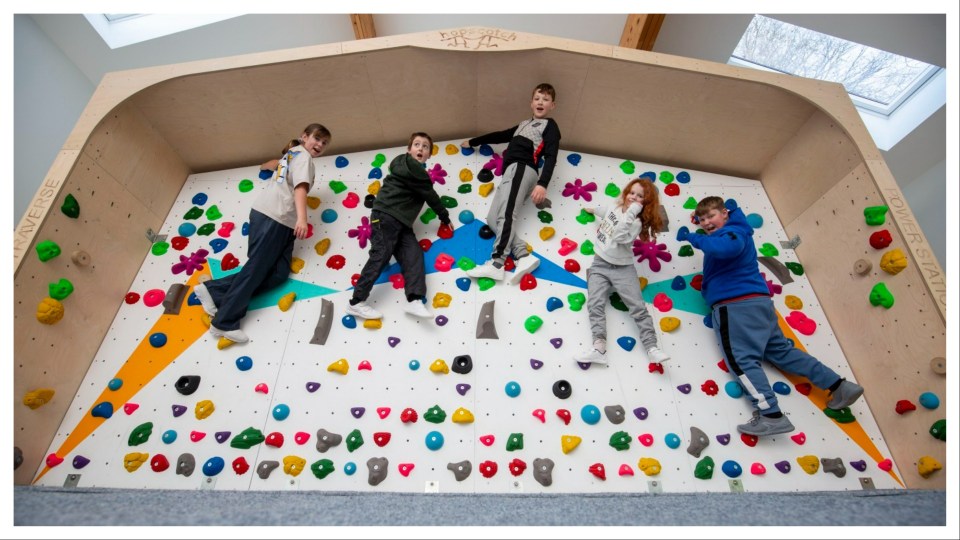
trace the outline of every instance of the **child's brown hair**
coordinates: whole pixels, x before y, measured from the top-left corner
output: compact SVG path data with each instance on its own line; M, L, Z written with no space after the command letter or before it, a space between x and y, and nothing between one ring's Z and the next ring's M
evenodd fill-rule
M308 136L312 136L316 135L318 139L321 138L325 138L329 141L332 137L330 132L324 125L317 123L313 123L304 128L303 133ZM303 143L299 138L294 138L287 143L281 152L281 157L292 148Z
M430 143L432 152L433 141L432 137L428 134L424 132L413 132L410 136L407 147L408 151L411 148L414 141L417 137L421 137L427 139Z
M626 207L627 203L626 198L632 189L634 185L639 184L643 187L643 198L642 202L643 208L640 215L641 229L639 236L642 241L647 242L655 240L656 236L662 229L663 225L659 209L660 205L658 188L648 179L644 178L637 178L630 181L621 192L620 203L622 207Z
M724 199L718 196L709 196L700 200L695 208L694 213L698 217L706 214L711 210L717 210L722 212L725 208Z
M554 88L551 84L547 83L541 83L535 87L531 94L531 98L538 92L550 96L552 101L556 102L556 92Z

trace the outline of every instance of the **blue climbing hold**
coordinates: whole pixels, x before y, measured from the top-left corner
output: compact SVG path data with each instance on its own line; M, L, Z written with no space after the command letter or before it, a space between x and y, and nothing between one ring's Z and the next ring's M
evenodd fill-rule
M164 346L167 342L167 336L163 333L158 332L153 334L149 337L149 341L151 345L155 348L159 348Z
M681 171L681 172L677 174L676 179L679 183L685 184L690 182L691 178L689 173L685 171Z
M177 432L173 430L166 430L162 435L161 440L166 444L171 444L176 441L177 437Z
M456 279L456 285L460 290L465 292L469 290L471 285L471 280L465 277L461 277Z
M940 399L934 394L930 392L923 392L919 397L919 401L922 406L928 409L935 409L939 407L940 403Z
M290 409L288 405L283 404L279 404L272 409L272 415L275 420L282 421L286 419L290 413Z
M418 360L414 359L408 363L408 368L412 371L417 371L420 367L420 363Z
M724 206L728 209L727 210L731 211L737 208L738 208L738 204L736 200L732 198L725 200Z
M469 156L473 154L475 152L474 148L470 147L462 147L461 146L460 151L463 156Z
M113 391L119 390L122 387L123 383L122 379L118 378L113 378L108 384L108 388Z
M548 312L552 312L557 309L562 308L564 304L559 298L555 297L549 297L546 303L546 308Z
M345 315L341 320L343 326L349 329L356 329L357 325L356 319L351 315Z
M704 316L703 321L704 325L708 328L713 329L712 317L711 314L707 314L709 315Z
M731 460L728 460L723 463L721 468L724 474L731 478L736 478L740 476L743 471L741 466L735 461Z
M486 144L484 144L480 146L478 150L481 155L487 157L492 156L494 153L492 147Z
M91 416L98 417L108 419L112 417L114 411L112 403L104 401L100 403L93 407L91 411Z
M268 180L272 178L274 171L273 171L269 169L261 169L258 174L258 177L262 180Z
M622 336L616 340L617 344L624 350L628 352L632 351L638 341L634 338L629 336Z
M506 384L505 389L505 393L510 397L514 398L520 395L521 391L520 385L516 381L511 381Z
M253 364L252 359L248 356L241 356L236 359L236 364L237 368L241 371L246 371L252 368Z
M588 424L593 425L599 422L601 418L601 414L599 408L593 405L589 404L582 407L581 412L581 418L584 422Z
M218 253L227 247L228 241L222 238L215 238L209 242L209 246L210 245L214 253Z
M464 210L459 213L458 218L461 223L465 225L472 223L475 219L473 212L469 210Z
M667 446L672 449L675 449L679 447L681 443L681 439L677 434L673 433L668 433L665 437L664 441Z
M178 227L178 235L185 237L189 237L196 233L196 226L190 223L185 222Z
M581 160L581 155L576 153L572 153L567 156L567 160L571 165L576 166L578 165Z
M192 204L199 206L201 206L205 204L207 200L207 196L205 193L201 192L195 195L192 199Z
M791 392L791 387L787 384L781 381L777 381L771 386L774 392L780 395L789 395Z
M382 170L378 167L374 168L372 168L368 175L368 179L381 179L383 175Z
M249 232L249 223L245 221L241 228L241 232L242 236L248 236Z
M746 218L747 222L753 229L757 229L763 226L763 217L755 213L750 213Z
M325 223L329 224L335 222L338 216L336 211L328 208L324 210L321 214L321 220Z
M436 431L432 431L427 434L425 439L425 443L428 449L435 451L439 449L443 446L444 442L444 438L442 434Z
M355 463L353 462L347 462L344 466L343 470L346 475L351 476L357 471L357 467Z
M687 284L682 276L676 276L671 283L671 288L676 291L681 291L686 289Z
M338 156L335 160L335 166L338 168L344 168L348 166L349 164L349 160L344 156Z
M203 474L210 477L215 476L220 473L223 469L225 465L223 458L216 456L207 460L204 464L202 468Z
M650 180L652 182L656 182L657 178L657 176L655 172L651 171L647 171L638 176L640 177L638 178L642 178Z
M730 381L726 383L724 388L726 393L732 398L736 399L742 397L743 393L743 389L738 381Z

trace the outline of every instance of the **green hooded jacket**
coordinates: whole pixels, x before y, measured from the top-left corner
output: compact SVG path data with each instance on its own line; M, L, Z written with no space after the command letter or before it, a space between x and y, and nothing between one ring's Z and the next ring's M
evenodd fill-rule
M407 152L394 158L389 167L390 172L385 178L382 186L373 204L372 209L387 213L411 228L425 202L431 207L443 223L449 223L449 212L442 204L439 196L433 188L433 184L423 165Z

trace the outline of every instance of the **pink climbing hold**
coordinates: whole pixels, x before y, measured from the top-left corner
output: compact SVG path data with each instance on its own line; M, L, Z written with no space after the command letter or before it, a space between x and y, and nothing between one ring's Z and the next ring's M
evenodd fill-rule
M673 306L673 303L669 296L662 292L655 294L653 302L654 306L661 312L667 312L671 310Z
M535 409L532 413L533 416L537 418L543 423L545 423L546 419L545 414L545 410L543 409Z
M596 463L591 465L588 470L595 476L602 480L606 480L605 469L602 463Z
M561 256L565 256L572 252L578 245L578 243L567 238L563 238L561 241L561 246L558 250L558 252Z
M206 435L206 433L205 432L197 431L191 431L190 435L189 437L192 442L198 442L203 439Z
M645 433L638 436L638 441L646 447L652 446L654 442L654 437L649 433Z
M583 184L583 180L577 177L573 183L567 182L562 192L562 197L571 197L575 200L580 200L581 198L588 202L592 200L592 192L597 191L597 184L592 181L586 184Z
M376 411L378 415L381 419L386 419L389 415L391 412L391 408L389 407L377 407Z
M139 405L135 403L128 403L130 402L123 404L123 409L126 414L130 415L134 412L139 408Z
M490 160L481 167L484 169L491 170L495 176L502 176L503 170L503 157L499 154L495 153L491 156Z
M436 183L438 184L445 185L445 180L447 173L442 167L440 163L435 163L433 167L427 170L428 175L432 183Z
M490 434L488 435L484 435L479 437L480 442L486 446L490 446L494 444L495 440L495 439L494 435Z
M359 363L359 364L357 368L359 370L368 370L368 371L372 370L372 366L370 362L368 360L364 360Z
M45 462L48 467L55 467L62 463L64 459L60 457L55 453L51 453L46 457Z
M154 307L161 304L165 298L166 295L164 291L160 289L152 289L143 294L143 300L144 304L148 307Z
M349 229L347 233L349 238L355 238L358 240L358 244L361 249L365 249L372 234L372 228L369 219L365 216L363 216L359 226L353 229Z
M619 468L618 474L621 476L634 476L634 472L631 466L627 464L622 464Z
M218 236L223 237L221 238L226 238L230 237L231 233L235 227L235 224L232 222L226 221L228 222L222 222L221 226L218 230Z
M661 268L660 260L667 262L672 261L672 256L667 249L666 244L653 242L644 242L640 240L635 240L633 246L633 254L638 255L637 262L647 261L651 270L655 272L659 272Z
M803 313L799 311L792 311L785 319L789 326L793 328L800 333L807 336L811 335L816 331L817 325L815 321L809 318Z
M897 413L901 415L907 412L911 411L916 410L916 406L912 402L908 400L899 400L896 404L895 409Z
M356 208L360 200L357 194L353 192L349 192L342 202L343 206L351 209Z
M893 466L892 459L887 458L877 463L878 468L886 472L891 471Z
M412 463L402 463L398 465L398 469L401 475L405 477L408 477L410 473L414 468L415 465Z
M266 383L260 383L255 386L255 391L260 393L267 394L268 392L268 387Z
M762 475L766 473L766 469L764 465L758 462L754 462L751 466L750 470L752 474L757 475Z
M299 445L306 444L309 440L311 436L310 434L306 432L300 431L295 434L294 439L295 443Z
M806 437L804 432L800 432L798 433L790 436L790 437L795 443L799 445L803 445L806 441Z
M267 445L277 448L283 447L284 439L282 433L278 432L272 432L268 434L264 441Z
M440 253L436 258L434 264L435 269L441 272L449 272L454 264L455 260L453 257L445 253Z

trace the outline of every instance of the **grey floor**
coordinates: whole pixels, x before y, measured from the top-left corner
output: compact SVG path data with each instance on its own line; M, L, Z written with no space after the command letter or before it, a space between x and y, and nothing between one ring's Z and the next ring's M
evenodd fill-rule
M704 526L715 525L818 526L947 526L947 492L927 490L884 490L849 492L777 493L526 495L379 494L312 492L185 491L54 488L17 486L13 490L14 526L112 525L133 526L157 525L184 526L233 525L284 526L288 525L335 526ZM926 529L920 536L896 536L900 538L940 538L935 529ZM944 538L959 538L955 531Z

